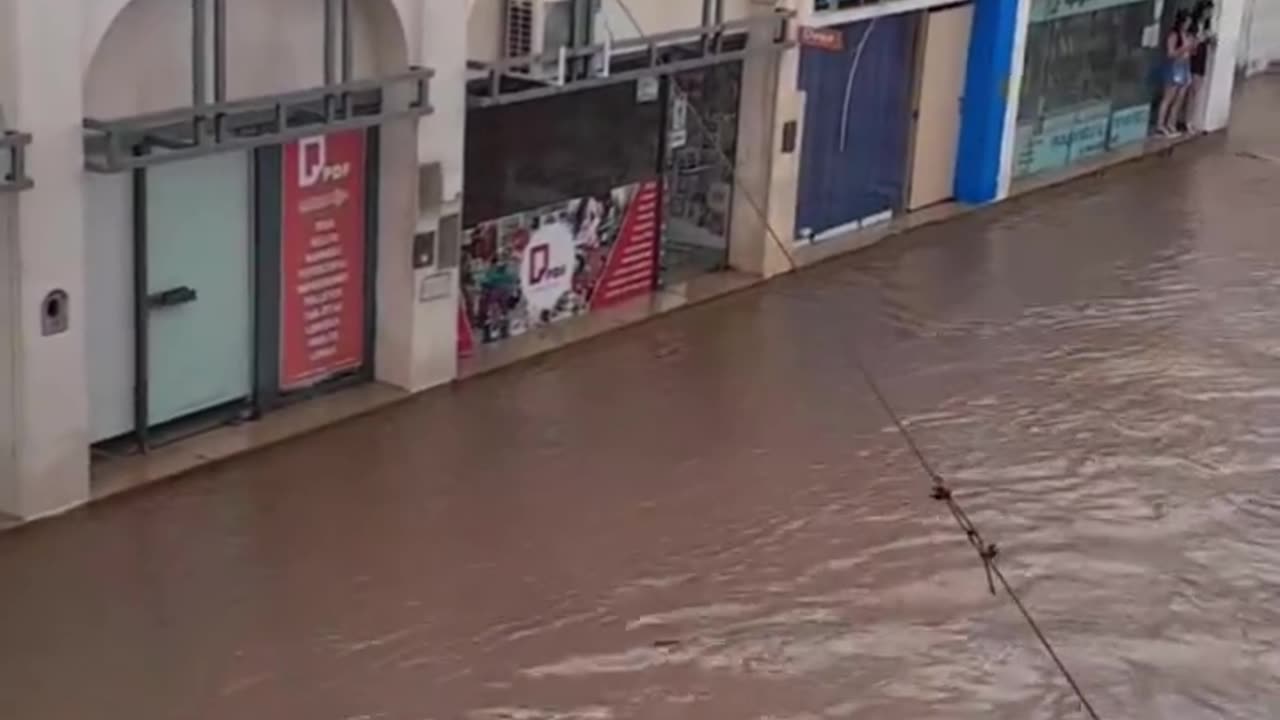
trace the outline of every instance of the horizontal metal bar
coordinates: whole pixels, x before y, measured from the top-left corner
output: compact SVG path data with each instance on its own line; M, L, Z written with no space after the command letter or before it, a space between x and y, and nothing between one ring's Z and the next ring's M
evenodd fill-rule
M955 0L878 0L880 1L823 10L815 10L806 23L807 26L817 28L836 27L864 21L879 17L925 10L939 6L958 4Z
M180 150L148 153L140 156L126 156L108 165L97 156L86 156L86 170L99 173L114 173L205 156L218 153L229 152L285 143L294 140L319 134L372 127L402 118L419 117L423 114L415 111L401 111L403 112L364 117L307 126L299 126L283 132L264 136L237 137L214 146L208 145L192 145Z
M94 172L108 173L218 153L277 144L302 137L346 129L370 127L401 118L431 114L429 81L434 72L424 68L415 68L405 73L267 96L177 109L112 120L84 119L86 168ZM155 150L138 154L132 151L138 147Z
M13 131L3 131L0 135L0 152L7 153L9 162L7 172L0 177L0 192L16 192L31 189L34 185L34 181L26 174L26 150L32 141L32 134Z
M607 75L593 76L572 80L563 84L551 84L535 87L500 92L496 95L469 95L467 99L468 107L479 108L498 106L522 102L635 80L648 77L659 77L698 68L742 60L757 54L776 53L795 46L795 42L789 39L767 46L748 46L738 50L726 51L716 54L658 63L630 70L613 70ZM514 76L527 81L528 77Z
M698 41L709 36L743 34L760 27L775 26L783 38L789 22L795 15L795 11L781 10L771 14L647 35L639 37L574 48L558 48L539 53L502 59L495 62L468 61L467 68L502 74L514 74L525 68L556 63L562 55L569 60L585 57L592 57L605 53L614 56L625 56L655 49L659 46L685 44Z
M214 114L233 114L246 110L259 109L265 106L299 104L338 94L383 89L393 86L419 81L429 81L434 75L434 71L427 68L415 68L405 72L381 77L307 89L303 90L206 105L201 107L187 107L109 120L86 118L83 125L87 129L108 132L114 129L140 126L166 125Z

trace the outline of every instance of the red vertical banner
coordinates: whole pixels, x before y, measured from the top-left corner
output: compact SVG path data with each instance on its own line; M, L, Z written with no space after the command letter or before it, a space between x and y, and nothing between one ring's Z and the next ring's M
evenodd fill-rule
M365 358L365 254L366 248L365 131L356 130L306 138L284 146L283 167L281 262L280 390L289 390L312 385L338 373L360 368Z

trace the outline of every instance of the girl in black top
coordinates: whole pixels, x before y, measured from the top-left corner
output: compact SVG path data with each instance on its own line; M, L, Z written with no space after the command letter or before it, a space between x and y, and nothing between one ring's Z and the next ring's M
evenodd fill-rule
M1198 0L1191 12L1191 31L1196 43L1189 59L1191 83L1183 108L1182 119L1178 129L1185 132L1189 129L1191 113L1195 100L1203 90L1207 69L1208 53L1213 43L1211 25L1214 6L1212 0Z

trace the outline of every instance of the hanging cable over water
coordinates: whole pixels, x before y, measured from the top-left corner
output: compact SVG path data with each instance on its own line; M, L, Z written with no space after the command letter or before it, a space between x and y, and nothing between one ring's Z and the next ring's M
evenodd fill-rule
M883 412L887 415L918 466L930 483L930 496L945 505L982 563L989 591L995 596L1001 588L1010 599L1075 696L1081 708L1091 720L1099 720L1100 716L1037 621L998 565L999 550L996 545L986 540L943 477L929 460L907 425L896 411L857 348L851 346L851 355L857 370ZM723 148L717 145L714 149L720 162L729 167L733 184L740 198L746 202L761 224L770 240L782 254L792 270L800 269L793 253L769 219L763 205L741 181L734 169L734 161ZM625 0L615 0L640 38L649 38ZM689 116L706 132L711 123L693 103L686 103ZM669 78L677 91L688 94L680 84L678 75L672 74ZM859 58L869 31L868 29L858 47ZM856 72L856 66L849 74L850 91ZM773 108L763 108L768 113Z

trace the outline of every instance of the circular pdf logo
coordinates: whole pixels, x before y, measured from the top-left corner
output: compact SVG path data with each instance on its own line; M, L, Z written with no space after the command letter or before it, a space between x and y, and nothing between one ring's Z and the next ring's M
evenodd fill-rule
M562 296L572 289L572 277L575 258L573 236L568 225L559 221L544 225L531 235L521 266L521 285L530 311L536 316L540 316L546 311L553 311Z

